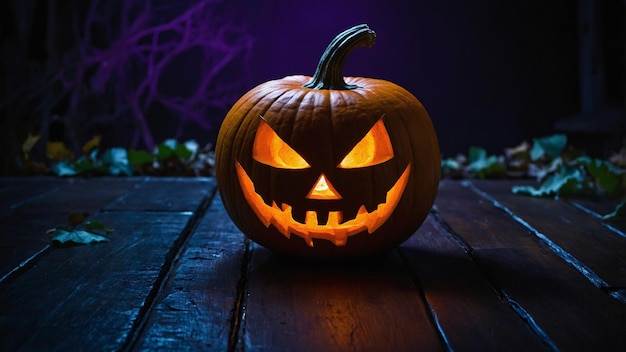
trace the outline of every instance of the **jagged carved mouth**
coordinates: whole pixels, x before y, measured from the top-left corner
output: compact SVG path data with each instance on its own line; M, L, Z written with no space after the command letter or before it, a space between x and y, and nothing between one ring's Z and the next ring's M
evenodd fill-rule
M308 246L313 247L313 239L323 239L333 242L337 247L346 245L348 237L367 231L370 235L386 222L397 206L407 184L410 172L411 164L409 163L399 178L386 194L385 202L378 204L377 208L371 212L366 211L365 205L361 205L355 218L342 223L342 211L329 211L326 224L318 224L317 211L306 211L305 222L301 223L293 218L290 205L282 203L280 207L273 201L271 206L266 204L261 196L256 193L254 184L239 162L235 161L237 174L245 198L261 222L267 227L272 225L288 239L293 233L304 239Z

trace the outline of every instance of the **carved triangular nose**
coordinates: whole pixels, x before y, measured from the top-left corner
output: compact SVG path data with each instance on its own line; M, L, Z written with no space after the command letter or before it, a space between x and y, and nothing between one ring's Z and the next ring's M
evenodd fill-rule
M306 197L307 199L330 200L335 200L343 198L336 190L330 182L323 173L322 173Z

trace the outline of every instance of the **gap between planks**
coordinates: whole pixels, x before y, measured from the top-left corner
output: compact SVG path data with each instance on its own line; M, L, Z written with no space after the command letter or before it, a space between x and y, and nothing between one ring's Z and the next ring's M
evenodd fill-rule
M510 209L486 192L480 189L470 181L460 181L462 186L470 190L479 196L488 201L496 208L504 212L515 221L531 232L534 236L567 264L582 274L589 282L602 291L606 293L612 298L626 304L626 293L624 289L619 287L613 287L590 268L556 243L525 220L516 214ZM591 212L584 211L588 216L593 216ZM575 207L581 210L579 207Z
M249 272L250 272L252 252L250 240L246 237L244 241L244 253L241 268L241 273L236 290L236 298L231 319L230 331L227 351L232 352L236 351L239 340L239 337L244 334L240 331L244 325L245 317L245 299L247 294L248 276Z
M553 351L558 351L559 349L544 330L537 324L532 316L520 303L516 301L504 290L498 287L493 278L485 268L480 263L474 255L472 246L454 231L441 215L438 210L436 205L432 207L431 212L436 222L440 224L445 231L463 248L471 260L484 276L491 287L497 294L500 299L519 317L533 334L545 345ZM443 331L441 332L447 347L451 349ZM430 304L424 295L424 299L430 309ZM436 319L436 313L432 312L434 319ZM410 266L407 263L407 267L411 270ZM436 326L440 327L437 321ZM415 275L412 270L411 272L414 276Z
M160 272L144 302L144 304L139 311L138 315L131 328L124 343L120 346L120 351L129 351L133 349L143 333L147 323L155 307L155 303L161 295L166 284L170 280L176 266L183 254L190 238L202 219L205 215L207 210L215 198L217 191L217 187L213 187L212 191L204 197L178 238L170 249L161 268Z

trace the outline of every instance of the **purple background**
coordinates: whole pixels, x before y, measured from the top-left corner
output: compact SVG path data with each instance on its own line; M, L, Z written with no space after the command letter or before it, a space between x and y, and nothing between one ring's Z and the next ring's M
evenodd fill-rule
M215 67L211 64L238 47L238 51L206 88L206 96L217 91L218 95L190 105L193 109L163 107L164 100L146 103L143 122L128 107L126 87L134 89L149 71L144 59L136 54L137 46L152 41L151 36L127 43L116 12L129 3L138 8L133 14L141 14L142 0L57 1L53 36L49 35L50 2L45 0L0 3L3 74L0 78L2 98L12 94L23 84L29 85L24 91L38 92L37 100L14 100L8 111L19 111L22 116L41 119L43 123L22 123L24 129L45 130L58 115L74 129L74 146L79 146L95 134L103 134L103 145L139 148L159 143L168 138L195 139L202 144L215 140L221 121L237 98L260 83L294 74L313 74L321 54L335 35L354 25L366 23L377 33L378 41L372 48L357 48L346 61L344 75L385 79L404 87L415 95L429 111L438 134L443 156L466 152L471 144L486 147L490 153L498 153L523 141L555 132L554 122L580 112L578 57L578 6L575 0L535 0L523 1L477 0L414 1L327 0L305 1L281 0L151 0L155 10L144 24L149 29L171 20L199 2L206 1L209 9L193 20L208 41L221 28L230 27L236 29L223 39L218 50L190 47L169 63L153 84L168 99L175 97L187 98L195 93L203 72ZM613 72L607 74L608 94L624 105L623 0L597 0L604 10L599 20L602 25L607 15L617 18L618 27L602 26L606 38L613 36L618 55L613 60ZM92 91L78 97L72 111L69 99L59 99L59 104L38 110L38 101L50 101L46 95L74 89L79 80ZM39 88L34 68L50 67L51 62L65 72L50 86L60 91ZM108 12L110 16L89 30L74 31L89 22L88 12L98 4L96 14ZM2 148L21 144L27 131L18 131ZM181 39L179 34L158 35L158 45ZM19 38L19 23L30 23L27 41ZM91 38L81 56L79 44L88 31ZM78 80L74 67L89 61L88 65ZM102 64L107 59L116 65L111 75ZM136 130L149 130L150 138L140 137ZM7 121L23 117L5 116L1 105L0 112ZM14 123L2 128L14 130ZM140 95L139 103L145 102L145 95Z
M254 84L292 74L312 74L325 47L336 34L356 24L366 23L377 33L377 42L372 48L357 48L347 60L343 74L385 79L402 86L412 92L424 105L429 112L436 128L444 156L465 152L470 145L480 145L497 152L508 146L513 146L525 139L552 133L554 121L574 113L578 110L576 3L572 1L368 1L346 0L299 1L267 0L250 2L245 11L255 41L252 56L252 80Z

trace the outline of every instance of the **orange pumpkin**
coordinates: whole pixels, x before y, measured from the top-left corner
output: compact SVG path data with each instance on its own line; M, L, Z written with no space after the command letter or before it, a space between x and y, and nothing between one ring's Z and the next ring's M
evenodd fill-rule
M337 258L369 254L391 248L406 240L422 223L434 201L440 176L440 154L436 135L428 114L420 102L410 93L401 87L385 80L342 76L343 65L348 54L356 47L373 45L377 36L366 25L359 25L344 31L333 40L323 55L314 76L290 76L264 83L252 89L236 102L225 118L219 132L216 147L216 174L219 190L226 210L234 222L244 234L261 245L282 253L306 257Z

